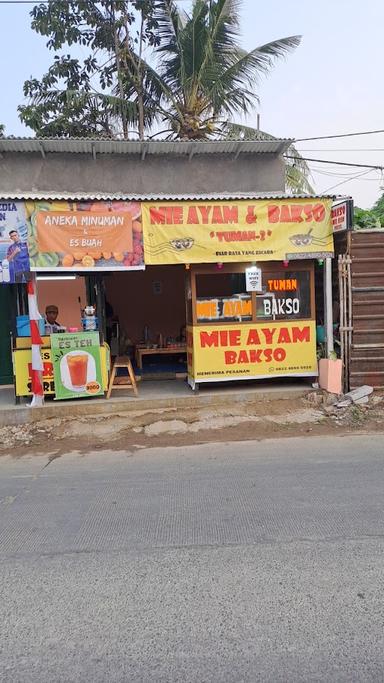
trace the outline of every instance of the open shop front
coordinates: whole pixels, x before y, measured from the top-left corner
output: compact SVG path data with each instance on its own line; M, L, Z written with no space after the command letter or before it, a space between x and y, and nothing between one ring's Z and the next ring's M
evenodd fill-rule
M37 293L41 314L52 304L57 307L61 329L43 335L41 353L44 364L44 387L54 388L55 398L102 396L107 386L109 358L128 354L143 378L188 377L189 385L195 390L201 383L279 377L313 377L317 375L316 341L315 265L320 258L329 261L333 251L331 200L326 198L288 199L270 199L175 202L52 202L49 206L31 202L25 207L31 270L37 274ZM90 317L95 319L95 328L88 327L84 310L93 305ZM25 340L17 342L15 351L32 351Z
M44 396L61 399L98 396L103 395L107 388L110 363L110 352L96 314L96 306L88 306L87 302L93 298L89 293L93 287L92 279L84 274L45 274L36 276L34 283L36 291L36 303L43 316L37 321L41 339L40 350L42 365L42 385ZM24 295L20 302L20 311L24 312L16 317L16 332L13 338L13 358L15 395L17 402L23 397L31 396L32 390L32 346L31 327Z
M130 357L136 375L143 380L185 379L187 374L186 351L185 265L180 265L148 266L145 271L124 273L116 273L104 276L104 281L107 321L107 337L110 344L112 357L125 355Z
M331 219L331 200L326 198L306 199L284 199L211 202L203 205L193 202L143 204L144 243L146 264L184 264L186 280L187 349L188 381L193 390L203 383L290 377L310 378L318 376L316 329L315 271L324 258L328 263L333 255L333 235ZM324 292L325 275L320 288Z
M115 274L105 278L105 292L108 312L112 319L108 324L107 334L111 345L112 356L129 355L134 365L135 371L142 379L183 379L188 376L189 385L194 389L201 383L247 379L269 379L275 377L312 377L317 375L315 286L314 279L315 261L293 261L285 265L281 262L267 262L256 268L247 263L224 264L219 267L215 264L150 266L143 272ZM255 273L258 279L255 290Z
M109 272L143 269L142 230L140 220L140 204L128 202L86 201L24 201L10 203L4 233L10 227L14 237L6 253L8 261L15 265L6 269L7 275L15 272L15 282L23 283L25 294L17 313L13 334L13 362L15 393L17 399L32 394L37 397L36 386L41 394L61 399L103 396L107 388L110 363L110 353L106 332L106 312L104 299L103 274ZM28 253L28 264L24 259L22 263L19 255Z

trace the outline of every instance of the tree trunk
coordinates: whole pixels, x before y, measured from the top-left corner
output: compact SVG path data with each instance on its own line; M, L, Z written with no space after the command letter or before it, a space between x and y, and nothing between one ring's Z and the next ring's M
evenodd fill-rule
M115 29L115 41L116 59L118 79L119 91L121 102L121 114L123 133L124 139L128 139L128 126L126 116L124 109L124 100L125 102L123 85L121 75L121 70L119 53L119 49L117 37L117 32Z
M114 37L115 51L117 72L119 91L121 102L121 117L122 121L123 135L124 139L128 139L128 126L126 116L124 109L124 103L125 101L123 84L121 74L121 70L120 49L117 28L116 30L115 14L113 9L112 12L112 16Z
M142 9L141 14L140 39L139 46L139 52L138 75L138 95L139 131L139 139L144 141L144 112L143 89L142 66L143 35L144 25L144 12Z

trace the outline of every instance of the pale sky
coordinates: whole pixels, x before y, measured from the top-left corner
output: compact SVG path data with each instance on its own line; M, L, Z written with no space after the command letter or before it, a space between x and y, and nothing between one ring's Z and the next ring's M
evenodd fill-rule
M384 0L269 0L263 3L256 0L244 0L242 14L243 46L249 50L274 39L297 34L303 34L302 45L284 61L277 62L275 69L259 85L261 128L276 136L300 138L384 129L384 100L380 70L382 63L382 38L384 22ZM30 29L29 12L33 4L4 4L0 1L1 51L0 65L1 93L0 121L6 125L6 135L33 136L33 132L21 125L17 113L17 105L23 102L22 85L27 78L41 76L52 62L54 56L45 47L45 40ZM369 208L384 190L384 183L380 171L358 168L329 165L312 162L312 167L316 192L332 192L352 195L357 205ZM298 150L310 158L384 166L384 133L341 139L297 143ZM182 0L184 6L188 8L189 0ZM252 125L256 125L256 113ZM365 174L353 180L359 174Z

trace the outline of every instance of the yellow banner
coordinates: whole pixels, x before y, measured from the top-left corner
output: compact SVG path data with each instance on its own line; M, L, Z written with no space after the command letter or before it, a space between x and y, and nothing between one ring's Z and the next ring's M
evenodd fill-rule
M295 199L261 200L207 202L155 202L142 204L145 264L156 264L265 261L304 258L319 258L333 254L333 232L331 218L331 199Z
M280 377L289 375L296 376L317 376L316 337L315 321L299 321L289 322L281 322L252 324L195 326L188 328L188 364L189 378L195 382L224 381L231 379L242 379Z

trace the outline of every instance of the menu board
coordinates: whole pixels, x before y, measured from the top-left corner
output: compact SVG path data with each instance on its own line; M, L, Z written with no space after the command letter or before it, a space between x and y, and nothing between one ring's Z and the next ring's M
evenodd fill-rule
M103 395L103 386L101 368L99 332L80 332L71 334L67 333L51 335L51 344L56 400Z

